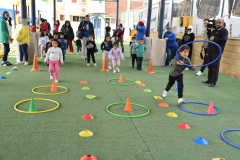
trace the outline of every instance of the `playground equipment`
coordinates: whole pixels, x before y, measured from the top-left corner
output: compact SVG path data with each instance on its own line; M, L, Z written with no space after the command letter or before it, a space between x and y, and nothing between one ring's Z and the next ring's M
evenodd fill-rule
M81 119L90 120L95 118L91 115L89 114L87 114L81 117L83 118Z
M109 72L107 64L107 58L105 54L103 64L101 71L104 72Z
M37 55L35 53L34 56L33 67L31 71L33 72L40 71L38 67Z
M89 154L87 155L86 155L80 158L80 160L99 160L94 156Z
M152 74L156 72L153 72L153 66L152 59L151 57L149 65L148 70L146 73Z
M47 86L41 86L33 88L32 91L34 93L42 95L56 95L63 94L69 91L68 90L66 87L60 86L55 86L55 88L53 86L49 85ZM51 91L53 89L54 91L56 87L57 88L64 88L65 90L65 91L57 93L43 93L37 92L34 90L41 88L45 88L46 87L51 87ZM55 84L54 80L53 83L54 84Z
M79 82L82 84L87 84L89 82L83 81Z

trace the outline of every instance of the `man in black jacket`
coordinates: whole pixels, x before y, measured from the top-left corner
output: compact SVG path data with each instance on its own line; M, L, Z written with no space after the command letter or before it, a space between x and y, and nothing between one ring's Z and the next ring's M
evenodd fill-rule
M228 36L228 32L226 28L224 26L224 20L221 18L216 21L216 29L215 29L211 31L211 29L208 30L208 34L210 41L212 41L218 44L221 48L223 53ZM219 59L212 64L208 66L208 79L207 81L203 81L203 83L210 83L209 87L213 87L216 85L218 78L220 62L221 56ZM211 43L208 43L208 63L209 63L216 59L219 55L219 48L215 45Z
M88 35L91 34L94 36L93 38L95 39L94 32L94 28L92 23L90 21L90 16L88 15L86 15L85 20L81 22L78 28L79 31L81 31L81 33L80 37L82 40L83 56L85 61L87 61L87 51L86 44L88 40Z

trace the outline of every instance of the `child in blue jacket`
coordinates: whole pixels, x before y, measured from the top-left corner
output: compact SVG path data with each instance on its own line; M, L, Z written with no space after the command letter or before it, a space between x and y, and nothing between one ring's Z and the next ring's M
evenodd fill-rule
M60 37L58 40L62 43L62 48L61 48L63 55L63 60L65 64L65 57L67 46L67 42L63 42L65 41L64 35L65 36L63 32L61 32L59 33Z

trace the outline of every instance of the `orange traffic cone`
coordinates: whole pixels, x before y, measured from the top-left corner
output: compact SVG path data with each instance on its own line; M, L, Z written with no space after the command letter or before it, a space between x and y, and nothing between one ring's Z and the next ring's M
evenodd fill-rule
M121 73L118 83L119 82L120 83L124 83L123 78Z
M103 65L101 71L104 72L109 72L107 64L107 58L105 54Z
M169 107L169 105L168 104L163 102L164 103L160 103L159 106L162 107Z
M53 81L52 86L50 91L54 92L57 91L56 84L55 86L55 81Z
M33 68L30 70L33 72L40 71L38 67L37 55L35 53L34 55Z
M128 112L134 110L130 108L132 107L131 106L129 97L128 97L125 107L125 109L122 109Z
M205 112L209 114L214 114L213 101L211 101L207 111Z
M147 86L145 84L141 83L137 86Z
M146 73L152 74L156 72L153 72L153 69L152 58L150 60L148 71Z

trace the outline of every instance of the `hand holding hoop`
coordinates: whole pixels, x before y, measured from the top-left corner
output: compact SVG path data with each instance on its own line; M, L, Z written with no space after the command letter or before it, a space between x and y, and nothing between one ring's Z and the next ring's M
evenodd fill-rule
M179 51L180 51L181 48L189 44L196 42L208 42L214 44L218 47L220 52L217 58L213 61L204 65L199 65L196 67L200 67L207 66L213 63L219 59L221 57L222 51L221 47L216 43L211 41L203 40L199 40L195 41L189 42L183 45L177 50L176 54L176 58L179 63L180 61L177 56ZM183 64L188 67L192 67L192 65L191 65Z

